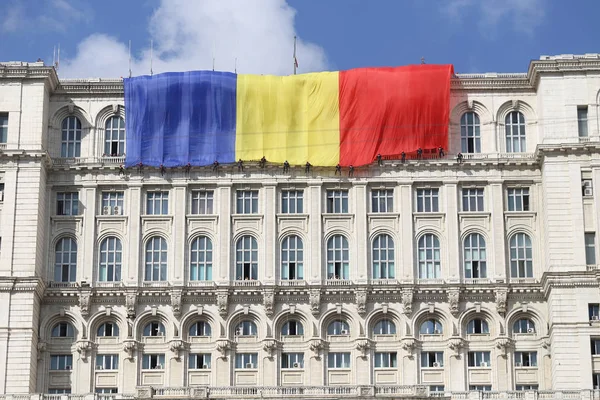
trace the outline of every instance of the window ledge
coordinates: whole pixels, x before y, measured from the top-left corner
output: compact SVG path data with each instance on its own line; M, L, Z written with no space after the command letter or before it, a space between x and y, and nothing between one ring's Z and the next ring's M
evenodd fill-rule
M475 218L488 217L488 219L491 215L491 212L481 211L461 211L457 214L461 217L466 218Z
M324 213L322 214L323 218L334 219L350 219L354 217L354 214L352 213Z
M305 213L277 213L276 215L277 219L305 219L309 217L309 214Z
M261 219L263 218L263 214L258 213L254 213L242 214L237 213L230 215L235 219Z
M396 218L400 216L400 213L396 212L371 212L366 214L368 217L374 219L379 219Z
M416 218L427 219L441 218L445 217L445 213L443 212L413 212L413 216Z
M125 220L129 217L126 215L121 214L117 215L111 215L97 214L96 216L97 220L106 221Z
M144 214L140 217L145 220L171 220L173 219L173 215L171 214Z
M534 211L506 211L504 212L506 217L512 217L510 216L517 217L535 217L537 213Z

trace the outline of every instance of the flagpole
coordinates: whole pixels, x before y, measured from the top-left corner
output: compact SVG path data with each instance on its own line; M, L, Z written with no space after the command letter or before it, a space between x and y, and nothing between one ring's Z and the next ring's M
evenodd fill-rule
M296 46L297 38L298 37L294 36L294 50L293 55L294 71L294 75L296 75L297 71L297 65L296 50Z
M150 74L152 77L153 73L153 41L151 38L150 60Z
M130 79L132 75L131 68L131 40L129 40L129 77Z

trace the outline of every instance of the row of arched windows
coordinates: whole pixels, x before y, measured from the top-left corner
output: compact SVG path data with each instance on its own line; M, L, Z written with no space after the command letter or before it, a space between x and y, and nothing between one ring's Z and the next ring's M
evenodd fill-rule
M444 335L444 325L437 319L433 318L423 321L419 328L419 335ZM351 332L350 324L341 317L329 323L327 327L327 335L350 336ZM252 320L241 320L235 327L234 333L235 337L258 336L258 326ZM466 333L472 335L484 335L490 333L488 322L481 318L473 318L467 323ZM372 335L396 335L396 325L391 319L383 318L373 325ZM292 319L285 322L280 331L280 336L304 336L304 325L298 320ZM210 324L204 321L196 321L190 327L187 333L189 337L212 337L212 330ZM528 318L520 318L513 325L512 334L532 334L536 332L535 322ZM142 337L157 337L166 335L166 329L162 322L156 320L146 324L142 331ZM51 337L75 338L75 331L69 322L59 322L51 329ZM112 322L105 322L99 326L96 332L96 337L119 337L119 330L118 325Z
M512 111L505 116L505 145L506 152L526 152L526 125L524 115L518 111ZM461 117L460 123L461 145L461 153L481 153L481 128L480 119L477 113L473 112L466 112Z
M62 121L61 130L61 157L81 157L82 124L80 119L74 116L68 116ZM123 156L125 153L125 123L123 118L119 116L112 116L105 122L104 143L104 155L109 156Z
M481 127L479 115L474 112L467 112L462 115L460 121L461 153L481 153ZM526 125L524 115L518 111L512 111L505 116L505 136L507 152L526 152ZM105 122L104 145L104 156L122 156L125 152L125 123L123 118L119 116L112 116ZM82 124L79 118L75 116L67 116L62 123L61 157L80 157L81 151Z
M487 278L487 255L485 238L480 233L470 233L463 241L463 256L464 278L469 279ZM194 281L212 281L213 255L213 245L211 239L205 236L198 236L191 242L189 258L189 280ZM119 238L111 236L103 239L99 246L98 281L103 282L121 281L122 263L122 244ZM419 238L417 259L418 263L418 278L423 279L441 279L441 248L439 239L435 234L427 233ZM379 234L372 240L372 279L394 279L396 275L395 266L395 247L393 238L387 234ZM514 278L533 278L533 259L531 238L526 233L515 233L509 240L510 275ZM235 276L237 280L259 280L258 242L253 236L247 235L239 238L235 246ZM167 241L163 237L155 236L146 241L144 264L144 281L167 281L168 249ZM326 255L327 279L350 279L350 253L348 239L343 235L335 235L327 240ZM304 247L302 239L296 235L291 235L284 238L281 245L281 280L304 280ZM72 282L76 280L77 244L73 238L64 237L57 242L55 249L55 263L54 280L58 282Z

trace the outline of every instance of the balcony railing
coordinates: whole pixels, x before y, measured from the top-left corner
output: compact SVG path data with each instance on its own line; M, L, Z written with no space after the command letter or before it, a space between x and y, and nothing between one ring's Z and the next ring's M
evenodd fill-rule
M255 280L237 280L233 281L233 285L235 286L242 287L257 287L261 286L261 282L259 280L253 279Z
M352 285L352 281L347 279L329 279L324 283L328 286L348 286Z
M279 286L298 287L306 286L306 281L304 280L299 279L295 280L283 280L283 279L279 281Z
M108 156L106 157L58 157L52 158L53 165L58 166L80 165L85 164L117 165L122 165L125 161L125 156Z
M48 287L51 288L75 288L79 287L79 283L77 282L61 282L51 281L49 282L48 283Z

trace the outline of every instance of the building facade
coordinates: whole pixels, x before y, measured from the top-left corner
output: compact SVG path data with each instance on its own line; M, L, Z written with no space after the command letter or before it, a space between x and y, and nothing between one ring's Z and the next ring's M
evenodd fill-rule
M443 156L426 152L421 159L387 160L350 171L314 167L309 169L247 161L240 165L164 169L145 167L123 169L126 140L123 80L59 80L54 69L39 63L0 63L0 398L29 394L117 394L124 397L349 397L445 395L463 399L485 397L488 391L505 393L502 398L600 398L600 325L600 280L596 234L600 221L600 55L581 55L545 56L530 63L528 73L459 75L452 79L449 147Z

